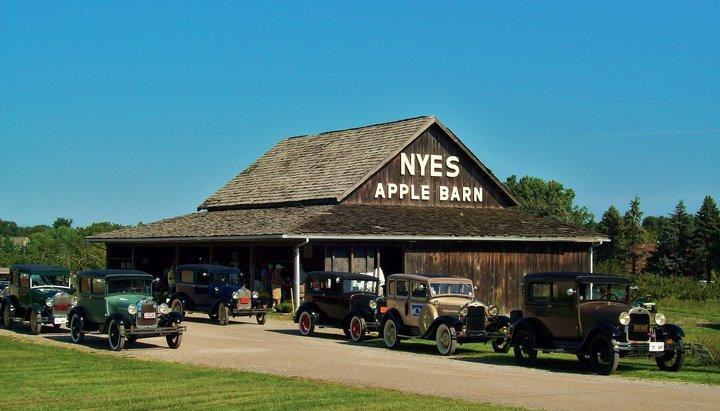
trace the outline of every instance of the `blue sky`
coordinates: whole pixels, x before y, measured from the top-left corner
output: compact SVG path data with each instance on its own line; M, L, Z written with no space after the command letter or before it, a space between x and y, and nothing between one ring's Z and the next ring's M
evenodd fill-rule
M81 226L100 219L129 224L187 213L281 138L426 114L436 114L503 180L512 173L558 180L577 191L577 202L599 215L612 203L622 208L637 194L647 214L667 214L682 197L694 213L705 195L720 196L720 2L567 2L418 3L382 2L342 5L337 2L80 2L66 3L3 1L0 5L0 218L27 224L49 223L57 216L71 217Z

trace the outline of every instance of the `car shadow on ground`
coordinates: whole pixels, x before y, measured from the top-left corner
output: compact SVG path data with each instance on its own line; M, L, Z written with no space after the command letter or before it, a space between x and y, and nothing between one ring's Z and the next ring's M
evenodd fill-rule
M720 324L704 323L706 324L700 324L699 327L711 329L720 331Z
M183 320L185 322L204 324L209 324L216 325L220 326L217 320L213 320L206 316L205 317L195 316L185 316ZM230 318L227 325L238 324L250 324L259 325L253 316L246 319L242 317ZM237 318L241 318L240 320Z
M55 328L51 326L43 326L40 336L53 335L59 335L66 334L70 331L66 328ZM9 331L19 334L31 336L34 335L31 331L27 323L19 323L21 324L16 324ZM7 330L3 324L0 328Z
M345 336L341 334L326 332L323 330L317 330L310 336L302 336L298 329L266 329L266 331L286 335L295 336L303 338L320 338L328 340L332 340L343 341L349 342Z
M109 346L107 336L103 335L85 335L84 341L79 345L86 347L105 351L109 351ZM162 347L164 345L146 343L141 340L138 340L134 342L125 342L124 350L130 350L140 348ZM46 335L45 338L58 342L74 344L68 331L65 335Z

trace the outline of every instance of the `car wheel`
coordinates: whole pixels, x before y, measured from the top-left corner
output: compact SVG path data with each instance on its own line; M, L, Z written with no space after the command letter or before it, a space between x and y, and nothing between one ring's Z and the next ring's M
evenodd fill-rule
M350 322L349 327L349 337L352 341L356 342L360 342L365 338L366 334L366 329L365 320L357 316L353 316Z
M617 368L619 361L619 354L616 352L612 342L609 338L603 335L598 335L592 340L590 353L589 353L591 365L597 374L602 375L608 375L613 373Z
M42 330L42 326L38 321L38 314L36 311L32 311L31 310L29 322L30 320L30 329L33 334L38 335L40 334Z
M14 325L14 322L11 316L10 305L9 303L4 305L3 312L3 319L4 327L7 329L12 329Z
M682 367L684 362L685 355L685 351L681 350L682 351L667 351L661 355L654 358L658 367L661 371L675 372L679 371ZM680 339L677 343L681 343Z
M400 344L400 338L398 335L398 327L394 319L395 318L388 318L385 322L383 328L383 340L386 346L387 347L393 349L398 348Z
M438 351L441 355L453 355L457 347L457 341L454 328L450 328L447 324L442 323L437 326L436 332L436 344Z
M498 338L494 340L493 340L491 344L492 344L493 351L497 353L508 353L511 347L511 345L507 339L505 338Z
M171 310L175 312L180 313L184 318L185 313L184 312L184 305L181 299L174 299L171 304Z
M82 331L80 317L75 313L71 318L70 324L71 338L74 343L82 343L84 339L84 334Z
M577 353L576 356L579 362L586 364L590 362L590 355L586 353Z
M112 319L109 325L108 330L108 342L111 350L116 351L121 351L124 347L126 339L123 335L124 326L117 323L115 319Z
M518 364L523 365L531 365L535 363L537 358L537 351L535 347L535 337L533 331L526 327L523 327L515 334L513 347L514 351L514 355Z
M180 346L182 342L183 334L181 333L174 333L176 334L171 334L166 336L166 340L169 348L174 349L178 349Z
M257 314L256 316L256 320L259 325L264 325L266 322L266 314L264 313L260 314Z
M304 311L300 313L298 321L299 330L302 336L307 336L311 335L314 331L315 324L312 315L308 311Z
M225 304L221 303L220 303L218 307L217 314L217 318L220 325L224 326L228 325L229 321L229 317L228 308Z

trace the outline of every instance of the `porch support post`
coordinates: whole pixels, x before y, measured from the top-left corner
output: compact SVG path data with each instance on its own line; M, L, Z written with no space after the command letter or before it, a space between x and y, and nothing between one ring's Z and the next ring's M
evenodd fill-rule
M293 310L297 311L300 305L300 272L301 268L300 253L300 248L309 242L307 238L303 243L297 245L294 249L294 257L293 296L293 301L294 305Z
M589 255L589 272L592 273L593 273L594 267L594 247L595 246L591 245Z

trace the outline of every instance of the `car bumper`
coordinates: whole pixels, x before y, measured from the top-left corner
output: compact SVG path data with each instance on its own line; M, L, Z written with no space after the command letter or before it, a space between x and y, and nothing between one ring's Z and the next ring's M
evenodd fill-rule
M615 342L615 348L620 352L626 355L632 356L634 355L638 356L661 355L667 352L683 351L685 349L682 343L678 344L675 343L671 344L661 343L663 346L659 346L660 343L650 342Z
M40 318L40 322L43 324L48 325L62 325L67 324L68 320L66 316L52 317L54 316L46 316Z
M124 333L125 337L131 336L144 337L153 337L164 336L174 334L183 334L186 330L186 326L182 325L180 326L160 327L154 328L142 329L140 328L126 329Z
M498 339L505 339L508 337L505 333L496 331L469 331L466 330L458 332L457 336L458 340L464 340L465 342L476 341L481 342L485 342Z
M230 314L232 317L241 316L249 316L261 314L265 314L271 311L271 309L269 308L253 308L249 309L234 309L230 310Z

